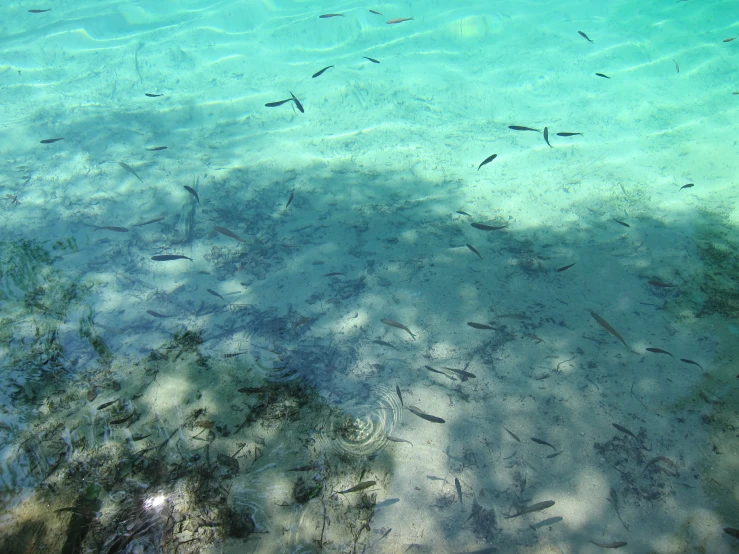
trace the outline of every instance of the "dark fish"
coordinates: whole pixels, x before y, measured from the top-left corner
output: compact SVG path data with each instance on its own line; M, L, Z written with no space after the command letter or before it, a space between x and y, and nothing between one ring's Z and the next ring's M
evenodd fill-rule
M294 198L294 192L291 192L289 196L289 198L285 206L285 208L289 207L289 206L292 202Z
M308 471L314 468L315 466L311 464L307 465L305 465L292 468L285 470L288 472L299 472Z
M153 98L158 97L164 96L162 95L164 94L157 94L149 93L145 93L145 96Z
M401 391L398 385L396 385L396 392L401 403L401 407L403 407L403 400L402 396Z
M40 13L44 13L52 10L50 9L31 9L27 11L30 13L36 13L34 14Z
M343 491L336 491L340 494L345 494L353 492L361 491L376 485L376 481L365 481L358 484L352 487Z
M325 277L342 276L346 276L346 274L341 272L332 272L324 274Z
M508 127L510 128L509 129L520 131L531 131L540 132L540 130L528 127L522 126L512 125Z
M127 164L123 162L119 162L119 165L125 170L134 176L141 182L143 183L143 181L133 168L132 168Z
M265 106L268 107L277 107L282 105L293 100L294 99L290 98L285 100L279 101L266 103Z
M616 338L630 351L632 350L625 341L617 331L605 320L600 316L594 312L591 312L591 316L595 319L597 323L603 327L606 331Z
M578 31L578 34L587 40L591 43L593 43L593 42L584 32L580 31Z
M610 77L602 73L597 73L596 71L595 75L603 78L610 79Z
M675 476L679 476L679 472L677 464L675 462L664 456L658 456L649 461L646 465L640 477L644 475L648 468L658 462L663 462L672 467L675 473Z
M445 420L441 418L424 412L418 408L410 405L407 409L419 417L430 422L439 423L445 423Z
M732 41L736 39L739 35L729 38L723 40L722 42L727 43Z
M213 290L208 288L209 289L206 289L210 294L215 296L219 298L224 301L225 301L225 298L217 292Z
M609 549L616 549L627 545L627 542L623 541L618 541L610 543L600 543L593 541L588 541L591 543L599 547Z
M662 349L649 347L645 349L649 352L661 354L666 354L672 357L674 356L670 353Z
M411 337L415 340L416 336L412 333L408 327L392 320L388 319L382 319L381 322L389 326L390 326L404 330L411 335Z
M461 381L464 382L469 379L472 378L476 378L476 375L470 372L468 372L464 370L455 369L455 368L444 367L445 370L451 371L459 376Z
M397 437L388 436L387 439L388 440L392 442L401 443L407 443L413 446L413 443L407 440L403 439L395 438Z
M618 430L630 436L639 442L641 442L639 438L632 432L626 428L618 424L612 422L612 426Z
M537 438L533 438L532 436L531 440L536 443L539 444L551 447L552 449L556 451L556 448L551 444L543 440Z
M222 358L227 359L239 356L248 353L244 351L241 352L227 353L222 356L224 357Z
M463 512L463 505L462 494L461 485L458 479L458 478L455 477L455 487L459 498L461 511Z
M467 325L475 329L484 330L495 330L495 327L485 324L478 323L474 322L467 322Z
M192 259L186 256L180 255L156 255L151 257L152 260L157 261L169 261L185 259L192 261Z
M689 183L689 184L684 185L680 187L679 191L684 189L687 188L691 188L695 185L693 183Z
M451 380L455 381L458 380L454 377L442 371L436 369L430 366L426 365L425 368L430 371L439 374L443 375Z
M555 134L558 136L565 137L569 137L579 135L583 135L583 133L573 132L559 132Z
M727 527L723 529L725 533L737 539L739 539L739 531L735 528Z
M401 23L407 21L413 20L412 16L411 18L397 18L389 20L385 23L392 25L390 24L396 24Z
M45 139L40 141L41 144L49 144L54 143L58 141L64 140L63 136L59 138Z
M699 368L703 370L702 366L696 362L689 359L679 359L683 362L689 364L695 365L699 367Z
M362 57L368 60L373 63L379 64L380 62L378 60L368 57L364 56Z
M459 210L455 213L466 216L470 217L472 216L468 213L464 211Z
M384 15L379 12L370 9L369 12L376 15Z
M215 226L214 225L213 230L230 238L232 238L243 243L246 243L246 241L231 231L225 228L219 226Z
M471 226L479 230L487 231L491 231L503 229L507 227L508 225L493 226L479 223L471 223Z
M665 288L672 288L677 287L677 285L664 283L664 282L656 280L651 280L647 282L654 286Z
M514 518L525 514L543 510L552 507L556 503L550 500L537 503L533 505L523 508L518 512L514 514L509 516L505 516L506 519Z
M144 226L147 225L159 222L165 219L165 217L163 216L145 222L132 225L134 227Z
M111 420L109 423L112 425L116 425L124 423L130 419L135 415L135 412L133 412L128 415L121 418L115 420Z
M559 268L555 271L559 272L562 272L570 268L576 264L576 262Z
M564 450L560 450L562 451L552 453L552 454L546 456L547 459L554 458L558 456L564 452Z
M518 442L521 442L519 437L515 434L509 430L507 428L503 427L506 432L513 438Z
M182 187L190 193L190 194L194 196L194 197L200 205L200 203L199 196L198 195L194 188L186 185Z
M267 392L269 389L265 387L244 387L238 389L238 392L246 394L257 394L265 392Z
M94 231L105 230L117 232L125 233L129 232L129 229L124 227L110 226L98 226L100 227L95 227Z
M139 433L131 435L131 439L134 443L135 442L142 440L152 435L150 434L152 433L145 434Z
M618 220L614 218L612 218L612 220L621 225L628 228L630 225L622 221Z
M481 259L482 259L482 257L478 251L472 245L468 244L466 244L467 247Z
M146 150L149 151L159 151L166 150L167 148L167 146L160 146L156 147L147 147Z
M482 162L480 164L478 167L478 171L483 166L489 163L494 160L497 156L497 154L493 154L488 157Z
M331 65L324 68L312 75L312 78L316 78L323 74L326 71L331 68L332 68L336 67L333 65Z
M153 317L160 318L168 318L172 316L165 315L155 311L151 310L148 310L145 312Z
M674 62L677 74L678 73L680 72L678 63L674 60L671 60Z
M345 17L345 15L343 14L329 13L331 14L324 14L319 16L319 18L326 18L341 17Z
M292 92L290 92L292 99L294 102L296 106L301 113L304 113L304 109L303 106L297 98Z
M114 399L116 400L109 401L104 403L100 405L95 409L99 410L102 410L118 402L118 399Z
M551 147L553 147L552 146L549 141L549 136L548 127L545 127L543 131L543 135L547 144Z
M382 340L373 340L372 342L379 345L395 349L396 350L398 350L397 347L396 347L390 343Z

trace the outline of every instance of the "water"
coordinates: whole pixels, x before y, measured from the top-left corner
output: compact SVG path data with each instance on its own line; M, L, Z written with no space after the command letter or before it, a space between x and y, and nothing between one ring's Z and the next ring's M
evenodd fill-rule
M737 207L736 202L739 39L730 2L414 2L367 5L356 2L185 2L10 4L2 17L0 222L0 469L2 552L477 552L597 552L599 543L637 552L733 552L739 543L722 528L738 526L736 456ZM509 517L548 499L553 507ZM488 232L470 226L474 222L502 228Z

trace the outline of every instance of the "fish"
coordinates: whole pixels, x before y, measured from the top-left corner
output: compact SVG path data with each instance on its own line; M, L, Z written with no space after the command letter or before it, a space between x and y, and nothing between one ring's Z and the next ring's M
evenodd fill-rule
M664 354L674 357L672 354L662 349L650 347L645 349L648 351L653 353Z
M612 426L618 430L630 436L639 442L641 442L639 438L632 432L626 428L618 424L612 422Z
M529 131L540 132L540 130L533 128L523 126L511 125L510 124L509 129L520 131Z
M312 78L316 78L323 74L326 71L331 68L332 68L336 67L333 65L331 65L324 68L312 75Z
M549 136L548 127L545 127L543 131L543 135L546 142L551 148L552 146L549 141Z
M562 272L572 267L576 264L576 262L559 268L555 271L559 272Z
M151 433L146 434L138 433L137 434L133 434L131 437L132 442L136 442L144 439L152 435L151 434Z
M672 288L677 287L677 285L664 283L664 282L656 280L651 280L647 282L654 286L665 288Z
M610 79L610 77L602 73L600 73L596 72L595 75L606 79Z
M736 39L739 35L729 38L723 40L722 42L727 43L732 41Z
M169 147L165 146L159 146L155 147L147 147L146 150L149 151L160 151L165 150Z
M364 481L350 488L343 491L336 491L340 494L345 494L353 492L361 491L376 485L376 481Z
M677 74L680 71L678 63L674 60L671 60L674 62Z
M467 249L471 250L474 253L481 259L482 259L482 257L478 251L472 245L468 244L465 245L469 248Z
M515 434L511 431L504 427L503 427L506 432L513 438L518 442L521 442L520 438Z
M397 18L386 21L386 23L390 25L395 24L401 23L407 21L413 20L413 16L409 18Z
M577 132L559 132L555 134L558 136L565 137L569 137L579 135L583 135L583 133Z
M531 440L536 443L539 444L551 447L552 449L556 451L556 448L551 444L543 440L537 438L533 438L532 436Z
M143 183L143 181L133 168L123 162L119 162L119 165L125 170L134 176L141 182Z
M663 462L672 467L675 472L675 476L679 476L679 472L677 464L675 462L664 456L658 456L649 461L645 466L643 471L640 477L644 475L648 468L658 462Z
M556 451L553 453L546 456L547 459L555 458L564 452L564 449L558 452Z
M689 183L689 184L684 185L680 187L679 191L680 191L686 188L691 188L695 185L693 183Z
M425 368L430 371L435 373L440 374L445 376L451 380L455 381L458 380L454 377L442 371L433 368L433 367L426 365Z
M397 347L396 347L390 343L382 340L373 340L372 342L379 345L395 349L396 350L398 350Z
M229 230L225 228L218 226L213 226L213 230L230 238L232 238L243 243L247 242L236 234Z
M319 16L319 18L324 18L324 19L328 18L339 17L345 17L345 15L343 14L334 13L330 13L328 14L324 14Z
M208 292L213 295L219 298L224 301L225 301L225 298L217 292L213 290L208 288L207 291Z
M52 10L50 9L31 9L27 11L29 12L27 13L35 13L33 14L44 13Z
M407 409L417 416L421 418L430 422L439 423L445 423L445 420L441 418L427 413L414 406L409 406Z
M476 375L470 372L468 372L464 370L455 369L455 368L444 367L445 370L451 371L460 376L460 380L463 382L471 378L476 378Z
M63 136L58 138L46 139L41 140L40 143L43 144L49 144L54 143L58 141L64 140Z
M289 196L289 198L285 206L285 208L289 207L289 206L292 202L294 198L294 192L291 192Z
M294 102L296 106L301 113L304 113L304 109L302 104L300 102L295 96L292 92L290 92L292 99Z
M464 211L458 210L456 213L460 215L462 215L470 217L472 216L468 213Z
M246 351L240 351L242 352L226 353L223 356L224 360L225 359L233 358L247 353ZM242 390L238 391L241 392L241 391Z
M610 543L600 543L593 541L588 541L591 543L602 548L611 549L616 549L627 545L627 542L623 541L618 541Z
M378 64L381 62L377 60L366 56L364 56L362 57L368 60L373 63Z
M109 407L119 401L116 398L115 400L109 401L99 405L96 409L98 410L102 410L108 407Z
M405 331L410 334L414 341L416 337L416 336L412 333L408 327L392 320L388 319L382 319L381 322L389 326L390 326L401 329Z
M388 440L392 442L401 443L407 443L413 446L413 443L407 440L403 439L395 438L397 437L388 436L387 439Z
M739 539L739 530L735 528L727 527L722 530L727 534L737 539Z
M591 311L591 315L596 321L600 325L610 334L616 338L631 352L631 349L626 342L622 337L609 323L596 313Z
M497 154L493 154L488 157L482 162L480 164L478 167L478 171L483 166L493 161L497 156Z
M695 365L699 367L699 368L703 370L702 366L696 362L689 359L684 359L682 358L679 360L685 363Z
M200 202L198 194L195 190L195 189L189 186L186 185L182 187L190 193L190 194L194 196L194 197L200 205Z
M293 100L294 99L290 98L281 101L271 102L265 104L266 107L277 107L282 105Z
M496 330L496 328L490 325L473 322L467 322L467 325L475 329L484 330Z
M370 8L369 12L376 15L380 15L382 16L383 14L374 10L371 10Z
M629 228L630 226L630 225L622 221L618 220L614 218L612 218L613 221L625 227Z
M138 227L147 225L159 222L165 219L165 218L166 217L162 216L161 217L155 218L151 220L144 222L132 225L134 227Z
M460 481L455 476L455 486L459 499L461 512L463 512L463 506L462 493Z
M593 43L593 42L584 32L580 31L578 31L578 34L587 40L591 43Z
M148 310L145 312L153 317L160 318L168 318L172 316L162 314L158 312L152 310Z
M323 275L326 277L342 276L346 276L346 274L341 272L330 272Z
M488 231L498 230L506 228L508 225L491 226L486 224L476 223L472 222L471 226L479 230Z
M398 385L396 385L396 392L400 401L401 405L402 408L404 405L402 396L401 391Z
M162 95L164 94L157 94L149 93L145 93L145 96L153 98L158 97L164 96Z
M555 505L554 501L549 500L547 501L540 502L530 506L523 508L518 512L512 515L505 516L506 519L514 518L525 514L539 511L550 508Z
M95 227L94 231L105 230L116 232L125 233L129 232L129 229L124 227L110 226L98 226L100 227Z
M192 258L182 255L156 255L151 257L152 260L157 261L169 261L185 259L192 261Z

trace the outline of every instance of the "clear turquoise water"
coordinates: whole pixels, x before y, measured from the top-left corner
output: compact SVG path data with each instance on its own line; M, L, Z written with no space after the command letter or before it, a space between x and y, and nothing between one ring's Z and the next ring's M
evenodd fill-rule
M0 186L0 463L3 552L95 552L472 552L495 546L499 552L596 552L598 543L628 542L624 552L732 552L738 546L721 528L737 526L735 319L737 315L736 202L739 38L734 2L683 2L413 2L366 5L355 2L182 2L10 4L0 20L1 151ZM518 517L505 517L546 499L555 506ZM414 415L408 405L445 420L442 425ZM589 312L606 320L626 343L607 331ZM368 480L376 483L357 492L339 493ZM474 229L471 221L503 228L493 231ZM157 255L182 255L190 259L156 261Z

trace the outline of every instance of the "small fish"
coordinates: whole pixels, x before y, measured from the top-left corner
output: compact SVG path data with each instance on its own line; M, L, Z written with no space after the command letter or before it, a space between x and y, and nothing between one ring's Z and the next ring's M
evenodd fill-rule
M324 68L312 75L312 78L316 78L323 74L326 71L331 68L332 68L336 67L333 65L331 65Z
M394 437L390 436L388 436L387 439L388 440L392 442L401 443L407 443L413 446L413 443L407 440Z
M136 442L144 439L152 435L151 434L151 433L146 434L138 433L137 434L133 434L131 437L132 442Z
M645 466L643 471L640 477L644 475L648 468L658 462L663 462L672 467L675 473L675 476L679 476L679 472L677 464L675 462L664 456L658 456L649 461Z
M558 136L565 137L569 137L579 135L583 135L583 133L575 132L559 132L555 134Z
M677 74L680 71L678 63L674 60L671 60L674 62Z
M414 406L409 406L408 410L419 417L430 422L439 423L445 423L445 420L441 418L427 413Z
M543 135L546 142L551 148L552 146L549 141L549 136L548 127L545 127L543 131Z
M54 143L58 141L64 140L63 136L59 138L45 139L40 141L41 144L49 144Z
M134 227L138 227L147 225L159 222L165 219L164 215L161 217L155 218L151 220L144 222L132 225Z
M306 465L305 465L292 468L285 470L288 472L299 472L308 471L314 468L314 465L310 464Z
M665 354L670 356L672 357L674 356L670 353L662 349L649 347L645 349L649 352L661 354Z
M630 225L622 221L618 220L614 218L612 218L613 221L625 227L630 227Z
M455 477L455 486L459 499L461 512L463 512L463 505L462 494L461 485L458 479L458 478Z
M240 356L247 353L246 351L243 351L241 352L227 353L223 355L223 358L226 359L234 358L235 357Z
M104 403L100 405L96 408L98 410L102 410L109 407L119 401L116 398L115 400L109 401Z
M576 262L559 268L555 271L559 272L562 272L572 267L576 264Z
M401 407L405 406L404 405L402 396L401 391L398 385L396 385L396 392L401 403Z
M413 333L412 333L408 327L392 320L388 319L382 319L381 322L389 326L390 326L401 329L405 331L410 334L414 341L416 337Z
M695 185L693 183L689 183L689 184L684 185L680 187L679 191L680 191L687 188L691 188Z
M291 192L289 196L289 198L285 206L285 208L289 207L289 206L292 202L294 198L294 192Z
M623 541L618 541L610 543L600 543L593 541L588 541L591 543L599 547L609 549L616 549L627 545L627 542Z
M145 312L153 317L160 318L168 318L172 316L162 314L158 312L152 310L148 310Z
M52 10L50 9L31 9L27 11L29 12L27 13L35 13L33 14L44 13Z
M124 227L110 226L98 226L100 227L95 227L94 231L105 230L116 232L125 233L129 232L129 229Z
M484 330L495 330L495 327L485 324L478 323L474 322L467 322L467 325L475 329Z
M472 216L468 213L464 211L458 210L456 213L460 215L462 215L470 217Z
M156 255L151 257L152 260L157 261L169 261L185 259L192 261L192 258L182 255Z
M372 487L376 485L376 481L365 481L358 484L352 487L343 491L336 491L340 494L345 494L360 491Z
M288 102L292 101L292 98L288 98L288 99L280 101L266 103L265 106L268 107L277 107L282 105Z
M727 43L732 41L736 39L739 35L729 38L723 40L722 42Z
M488 157L482 162L480 164L478 167L478 171L483 166L493 161L497 156L497 154L493 154Z
M390 25L392 24L396 24L401 23L407 21L413 20L413 16L409 18L397 18L389 20L386 23Z
M540 130L533 128L522 126L512 125L508 127L510 128L509 129L520 131L529 131L540 132Z
M696 362L689 359L683 359L681 358L680 360L685 363L698 366L701 370L703 370L702 366Z
M435 373L440 374L450 379L454 381L458 380L454 377L442 371L436 369L430 366L426 365L425 368L430 371Z
M195 189L189 186L185 185L182 187L186 190L197 200L198 204L200 204L200 202L198 194L195 190Z
M591 43L593 43L593 42L584 32L580 31L578 31L578 34L587 40Z
M539 444L551 447L552 449L556 451L556 448L551 444L543 440L536 438L532 437L531 440L536 443Z
M518 512L514 514L509 516L505 516L506 519L510 519L529 513L540 511L552 507L556 502L549 500L547 501L543 501L527 507L523 508Z
M229 230L225 228L218 226L213 226L213 230L230 238L232 238L243 243L247 242L236 234Z
M370 8L369 12L373 14L382 16L383 14L374 10L371 10Z
M651 280L647 282L654 286L665 288L672 288L677 287L677 285L664 283L664 282L656 280Z
M377 64L381 63L378 60L365 56L362 57L368 60L373 63Z
M109 423L112 425L116 425L124 423L130 419L135 415L135 412L133 412L128 415L121 418L115 420L111 420Z
M508 225L504 225L494 226L478 223L471 223L471 226L479 230L487 231L491 231L503 229L507 227Z
M606 79L610 79L610 77L602 73L597 73L596 71L595 75Z
M339 17L345 17L345 15L344 14L330 13L328 14L324 14L319 16L319 18L324 18L324 19L328 18Z
M133 168L123 162L119 162L119 165L125 170L131 174L135 177L141 182L143 183L143 181Z
M476 375L470 372L468 372L464 370L455 369L455 368L444 367L445 370L451 371L459 376L461 381L464 382L469 379L472 378L476 378Z
M482 259L482 257L475 247L469 244L465 244L468 248L470 250L474 253L481 259Z
M618 424L612 422L612 426L618 430L630 436L639 442L641 442L639 438L632 432L626 428Z
M737 539L739 539L739 530L735 528L727 527L722 530L727 534Z
M609 323L596 313L591 311L591 315L596 321L600 325L610 334L616 338L630 351L632 350L621 336Z
M548 459L554 458L560 455L564 452L564 449L558 452L556 450L555 452L546 456L547 460Z
M290 92L292 99L294 102L296 106L301 113L304 113L304 109L302 104L300 102L295 96L292 92Z
M146 150L149 151L160 151L165 150L169 147L165 146L159 146L155 147L147 147Z
M518 442L521 442L520 438L515 434L511 431L504 427L503 427L506 432L513 438Z
M215 296L219 298L224 301L225 301L225 298L217 292L213 290L208 288L209 289L206 289L210 294Z
M341 272L330 272L323 275L326 277L342 276L346 276L346 274Z
M739 95L739 91L734 91L736 92L732 92L732 95Z
M158 97L164 96L162 95L164 94L157 94L149 93L145 93L145 96L153 98Z
M373 340L372 342L379 345L395 349L396 350L398 350L397 347L396 347L390 343L382 340Z

